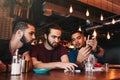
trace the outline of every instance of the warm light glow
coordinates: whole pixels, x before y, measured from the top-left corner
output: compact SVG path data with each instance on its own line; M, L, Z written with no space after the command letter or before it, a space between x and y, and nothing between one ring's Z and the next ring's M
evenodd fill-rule
M101 14L100 19L102 22L104 18L102 13Z
M41 38L39 41L39 44L43 43L42 42Z
M92 35L95 37L97 36L97 33L95 29L94 30Z
M72 5L70 5L69 12L72 13L73 11Z
M115 19L113 17L112 22L112 24L115 24Z
M78 30L81 31L82 31L81 27L80 26Z
M50 9L45 9L43 14L46 16L51 16L52 14L52 10Z
M107 35L107 39L110 39L110 33L108 31Z
M89 16L89 10L87 8L86 12L86 16Z
M110 69L109 75L107 75L109 78L109 80L114 80L116 76L115 72L116 74L116 69L112 69L111 71Z
M72 45L70 45L69 48L73 49L75 47Z

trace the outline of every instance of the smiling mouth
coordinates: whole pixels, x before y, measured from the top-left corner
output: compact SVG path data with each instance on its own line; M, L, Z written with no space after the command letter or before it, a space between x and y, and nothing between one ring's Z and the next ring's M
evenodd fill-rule
M80 46L79 42L78 44L77 42L76 46Z

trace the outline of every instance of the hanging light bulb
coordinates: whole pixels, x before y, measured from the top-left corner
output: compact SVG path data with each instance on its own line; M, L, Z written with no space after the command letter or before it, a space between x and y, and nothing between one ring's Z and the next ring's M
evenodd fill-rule
M115 24L115 19L113 17L112 22L112 24Z
M108 31L107 35L107 39L110 39L110 33Z
M89 16L89 10L87 8L86 12L86 16Z
M73 9L71 4L70 6L69 11L71 13L73 13Z
M115 19L113 17L112 22L112 24L115 24ZM114 12L113 9L113 0L112 1L112 12Z
M93 37L95 37L97 36L97 33L95 29L94 28L93 35L92 33Z
M100 20L103 21L104 19L103 14L101 12Z
M86 16L89 16L89 10L87 8L86 12ZM88 0L87 0L87 4L88 4Z
M103 21L104 17L103 16L102 11L101 11L100 20ZM102 9L102 0L100 2L101 6L101 10Z
M82 31L81 27L79 27L78 31Z

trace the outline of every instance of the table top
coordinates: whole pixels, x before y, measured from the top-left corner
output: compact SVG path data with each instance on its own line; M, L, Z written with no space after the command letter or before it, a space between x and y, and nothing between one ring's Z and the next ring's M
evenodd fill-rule
M19 76L11 76L11 74L9 73L0 73L0 80L120 80L120 69L109 69L109 70L108 72L102 71L88 72L84 72L84 71L79 73L67 72L65 74L63 70L53 70L49 72L50 73L44 75L36 74L33 72L23 73Z

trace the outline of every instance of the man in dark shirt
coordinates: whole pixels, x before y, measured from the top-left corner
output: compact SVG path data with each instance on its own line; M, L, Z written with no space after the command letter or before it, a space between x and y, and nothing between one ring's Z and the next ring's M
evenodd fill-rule
M31 49L31 52L32 60L34 68L42 68L55 69L57 68L69 70L73 70L75 66L76 68L77 66L77 65L73 63L69 63L69 61L68 57L66 53L67 53L66 49L61 44L60 46L60 41L62 40L60 40L62 32L61 28L57 25L56 24L53 24L49 25L47 29L45 35L44 33L45 41L43 44L36 45L32 47L34 48Z
M30 57L28 52L30 44L35 38L35 34L34 36L35 31L35 27L31 24L29 22L25 21L21 20L23 21L15 21L13 27L13 31L12 36L10 40L11 41L6 41L5 43L1 43L0 46L0 72L6 72L10 71L11 68L9 67L11 67L12 55L15 55L15 52L18 48L19 50L19 52L18 52L23 58L24 56L26 60L30 60Z

